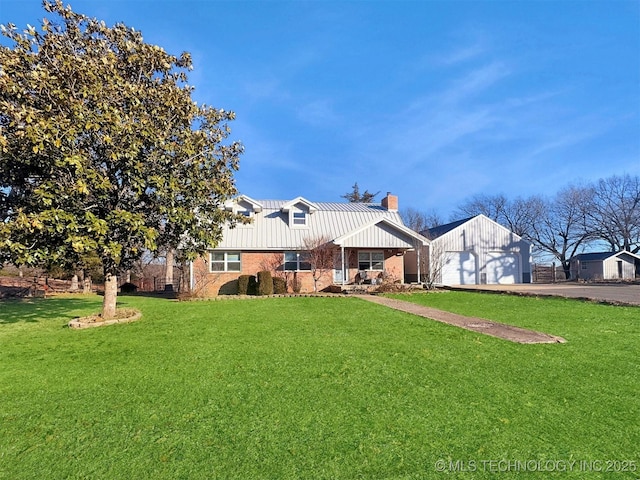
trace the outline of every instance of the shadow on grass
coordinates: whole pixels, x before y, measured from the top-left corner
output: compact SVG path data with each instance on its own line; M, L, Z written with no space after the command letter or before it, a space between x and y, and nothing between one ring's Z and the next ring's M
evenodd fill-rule
M0 325L12 324L20 322L31 323L36 323L40 321L55 319L70 320L78 316L79 312L94 313L99 312L101 308L101 302L96 302L94 297L89 298L85 297L71 298L70 297L58 298L31 298L4 300L0 301ZM119 297L118 302L118 306L124 306L127 302L122 302Z

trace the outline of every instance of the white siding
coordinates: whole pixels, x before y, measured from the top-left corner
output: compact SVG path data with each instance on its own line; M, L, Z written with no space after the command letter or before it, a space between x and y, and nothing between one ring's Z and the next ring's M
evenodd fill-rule
M343 247L366 248L383 248L388 249L403 248L413 248L414 241L407 236L385 224L376 224L349 237L344 242Z
M585 280L603 279L603 260L598 260L596 261L588 261L580 262L579 267L578 278Z
M313 203L314 210L307 214L307 224L291 226L289 213L280 211L287 201L259 200L262 210L253 214L253 223L248 225L238 225L234 228L224 226L221 241L215 248L220 249L232 249L245 251L294 250L302 248L305 239L325 238L330 241L355 232L346 239L345 247L368 248L413 248L415 241L408 232L403 232L404 226L398 212L389 211L377 204L339 203ZM384 219L394 225L373 223ZM302 202L295 202L290 208L291 210Z
M439 252L470 252L476 257L477 283L520 283L524 281L530 281L531 270L530 263L530 244L517 235L481 214L460 225L432 241L432 257L442 256L444 254ZM432 258L433 262L438 258Z
M635 279L635 266L633 262L629 262L628 259L621 256L612 256L604 261L604 279ZM618 266L618 262L620 262L621 267Z
M485 269L486 273L486 283L491 284L510 284L521 283L520 264L519 254L500 252L487 252Z
M585 280L633 280L635 277L635 262L640 259L638 256L625 251L616 253L604 252L598 252L582 254L578 255L571 260L571 278Z
M477 263L475 255L472 252L467 251L463 252L447 252L443 255L441 276L443 285L472 285L477 283Z
M234 228L224 227L222 234L222 241L215 247L219 249L260 250L294 250L302 247L304 239L311 237L315 238L326 237L331 240L354 230L376 219L384 218L403 226L400 216L397 212L389 212L378 204L336 203L314 203L319 209L308 215L308 225L301 227L290 228L289 221L289 213L279 211L286 202L281 200L260 200L263 210L254 214L253 223L249 225L239 225Z

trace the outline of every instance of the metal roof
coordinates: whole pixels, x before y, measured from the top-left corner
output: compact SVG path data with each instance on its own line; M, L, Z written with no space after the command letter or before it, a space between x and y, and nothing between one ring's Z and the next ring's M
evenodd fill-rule
M302 248L305 239L316 238L325 238L330 241L346 237L350 239L349 244L344 246L364 248L412 248L417 241L424 244L429 241L404 225L398 212L387 210L379 204L324 202L310 202L301 197L292 200L254 200L263 207L260 212L253 212L251 225L224 226L222 241L216 247L217 249L242 250L294 250ZM290 225L291 215L295 208L306 213L306 226Z
M431 239L434 239L443 235L458 227L459 226L465 224L476 217L470 217L464 219L455 221L450 223L436 226L424 230L419 233Z
M578 260L583 262L594 261L602 261L614 256L624 255L625 254L630 256L634 258L640 258L639 256L628 251L623 250L618 252L598 252L584 253L578 254L572 257L572 260Z

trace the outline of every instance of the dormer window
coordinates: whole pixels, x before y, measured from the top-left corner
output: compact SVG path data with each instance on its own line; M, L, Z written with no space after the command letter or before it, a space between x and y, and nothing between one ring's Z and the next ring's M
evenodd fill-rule
M297 198L282 205L281 210L284 213L288 215L288 223L291 228L304 228L309 227L309 216L319 209L317 205L301 197L297 197Z
M253 218L257 213L261 212L263 208L262 204L245 195L242 195L225 203L225 207L227 211L230 211L235 214L243 216L247 218ZM253 221L252 223L240 224L249 226L253 225Z
M304 212L293 212L293 225L296 226L306 226L307 222L307 214Z

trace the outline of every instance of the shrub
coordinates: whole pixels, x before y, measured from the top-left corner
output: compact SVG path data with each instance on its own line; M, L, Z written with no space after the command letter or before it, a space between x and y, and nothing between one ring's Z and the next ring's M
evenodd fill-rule
M136 292L138 288L137 285L136 285L132 283L128 282L121 285L120 289L122 293L132 293Z
M255 283L255 278L254 280L253 275L240 275L238 278L238 295L250 295L249 290L249 286L251 282L251 279L253 279L253 283Z
M265 270L258 272L258 285L257 294L261 296L266 295L273 295L273 284L271 272L267 270Z
M247 294L250 295L257 295L257 280L256 276L252 275L251 275L249 279L249 282Z
M273 277L273 293L278 294L285 294L287 293L287 289L286 280L282 278L278 277Z
M301 292L302 286L302 282L296 275L293 280L292 288L295 294L296 293L297 294Z
M227 282L220 286L218 293L220 295L234 295L238 294L239 288L239 280L232 280Z

